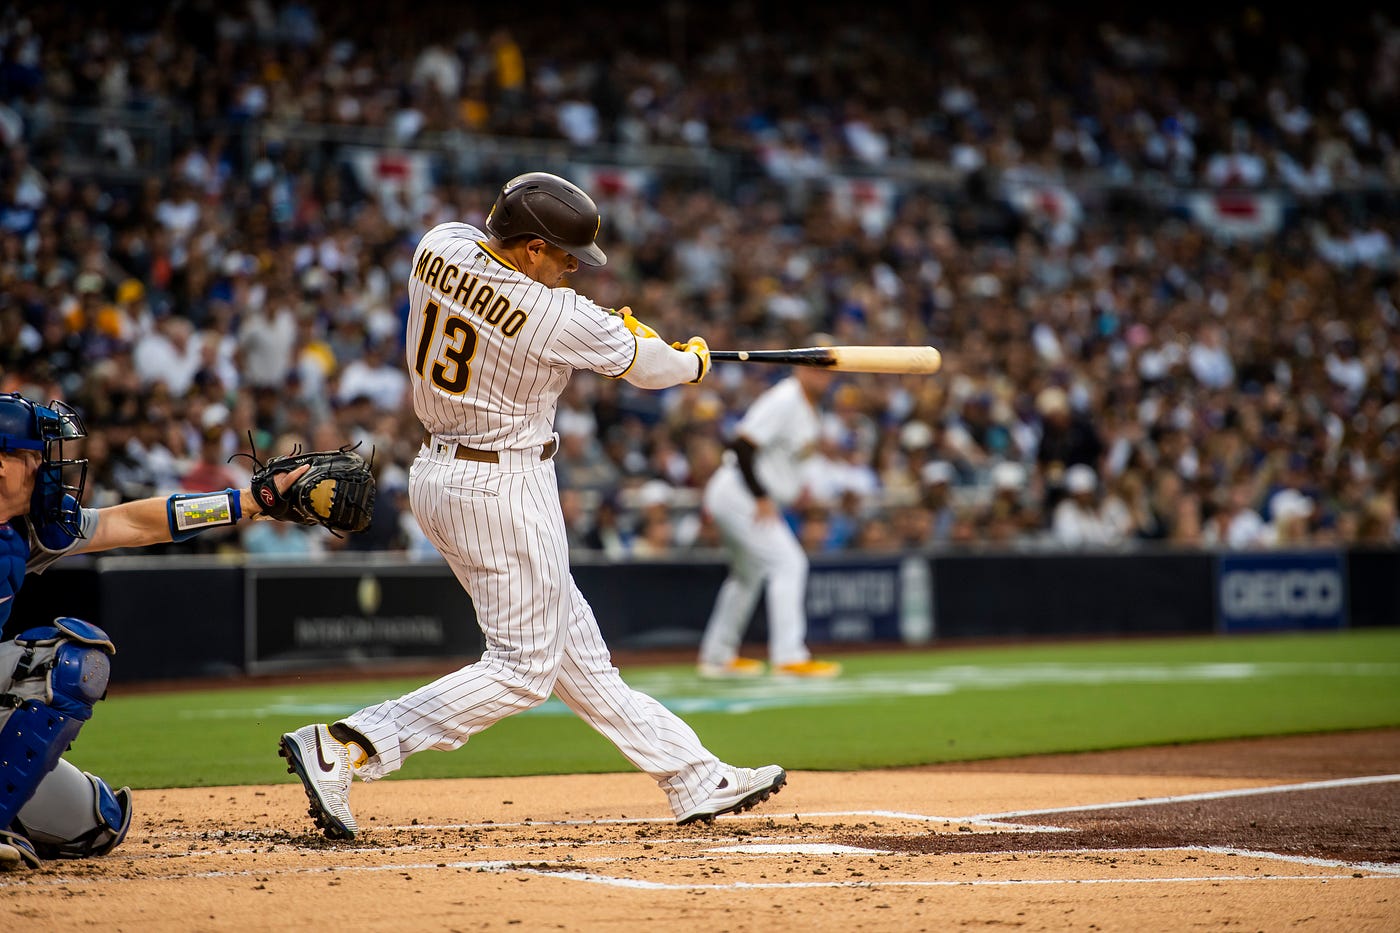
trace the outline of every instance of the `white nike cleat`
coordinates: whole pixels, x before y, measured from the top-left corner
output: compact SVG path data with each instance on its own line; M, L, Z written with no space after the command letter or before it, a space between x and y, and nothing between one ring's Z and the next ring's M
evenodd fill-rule
M718 815L745 811L768 799L772 795L777 793L786 783L786 773L780 766L770 765L756 769L738 768L724 765L718 785L706 800L676 819L679 826L699 821L710 822Z
M329 839L353 839L359 829L349 807L348 796L352 773L347 747L330 735L326 724L313 724L283 735L280 741L279 754L288 760L288 772L297 774L303 783L310 805L308 812Z

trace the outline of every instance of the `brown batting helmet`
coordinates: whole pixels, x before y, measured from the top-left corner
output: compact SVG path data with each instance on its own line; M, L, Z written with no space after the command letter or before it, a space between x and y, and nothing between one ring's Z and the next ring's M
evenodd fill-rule
M594 266L606 264L606 254L593 242L602 224L596 203L581 189L559 176L542 172L532 172L515 177L503 186L486 220L486 230L494 237L503 240L522 235L536 236L569 253L584 263Z

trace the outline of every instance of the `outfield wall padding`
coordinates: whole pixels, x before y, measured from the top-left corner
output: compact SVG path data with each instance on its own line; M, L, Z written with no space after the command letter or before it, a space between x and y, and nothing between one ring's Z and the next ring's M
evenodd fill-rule
M812 560L806 594L811 644L923 644L938 641L1199 634L1325 627L1400 626L1400 549L1277 554L1261 560L1234 552L1146 549L1111 553L971 551L816 556ZM312 564L179 556L73 558L27 580L4 630L7 637L63 614L84 618L105 628L118 647L113 682L252 674L476 656L483 648L471 604L444 563L403 560L394 555L338 555ZM573 574L612 648L620 650L695 649L727 567L720 554L691 555L684 559L617 562L582 553L574 558ZM763 599L747 632L748 653L762 657L767 633ZM1345 590L1287 588L1288 581L1317 581L1324 570ZM1332 614L1312 619L1303 614L1316 602Z
M1013 554L940 555L933 559L934 623L937 639L1209 633L1215 625L1213 555L1200 552L1163 553L1086 555L1033 553Z

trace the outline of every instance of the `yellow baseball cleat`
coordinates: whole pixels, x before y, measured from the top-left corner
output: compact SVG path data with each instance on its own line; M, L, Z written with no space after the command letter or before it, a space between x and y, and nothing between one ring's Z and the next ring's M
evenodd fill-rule
M842 669L840 663L810 659L805 661L776 665L773 670L774 675L780 677L807 678L830 678L838 676Z
M700 676L711 679L744 678L750 678L762 676L765 672L765 665L757 660L741 657L737 657L723 664L701 663L698 668Z

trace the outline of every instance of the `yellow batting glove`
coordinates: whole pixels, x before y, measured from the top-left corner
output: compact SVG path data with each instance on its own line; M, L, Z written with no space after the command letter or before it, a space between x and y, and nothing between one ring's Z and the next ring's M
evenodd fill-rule
M690 382L693 384L701 382L710 369L711 364L709 347L704 338L699 336L693 336L684 344L677 342L670 344L673 348L681 351L694 353L699 359L699 369L697 377Z
M613 312L622 318L624 324L630 332L639 338L659 338L659 334L652 328L633 316L630 307L624 307Z

